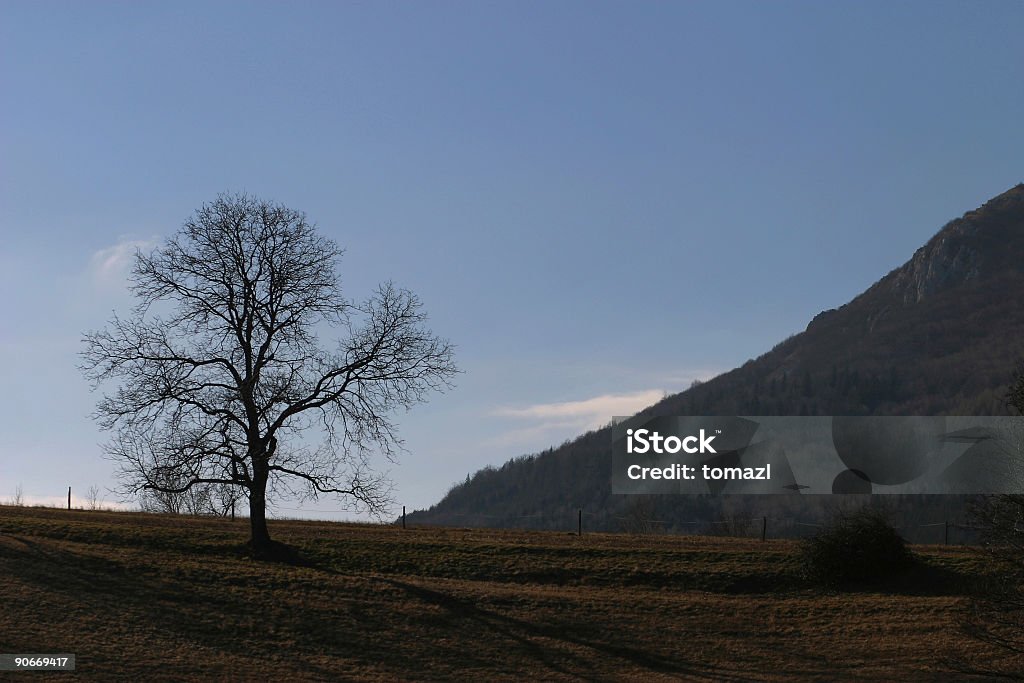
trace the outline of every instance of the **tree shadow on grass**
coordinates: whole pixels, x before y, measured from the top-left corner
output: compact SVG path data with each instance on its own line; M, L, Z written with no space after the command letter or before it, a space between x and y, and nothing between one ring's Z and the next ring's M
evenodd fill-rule
M274 640L284 628L293 628L295 624L269 628L273 619L265 603L232 594L232 585L213 586L196 581L196 572L182 573L172 564L157 564L164 559L174 562L174 555L153 557L150 564L138 564L138 558L83 553L52 540L0 534L0 571L29 594L38 590L46 597L44 606L32 604L32 627L23 646L33 646L37 639L73 645L80 642L79 666L108 667L106 680L140 680L145 671L164 666L181 680L217 679L218 675L204 669L203 657L165 659L164 647L171 646L207 656L212 650L222 652L234 666L240 661L253 669L224 669L233 678L243 679L263 667L278 664ZM125 627L146 629L154 655L151 659L122 660L118 639L125 636ZM336 680L339 673L328 664L321 663L307 647L300 652L302 671L316 680ZM100 619L104 635L98 641L93 634L78 640L82 624L90 624ZM240 545L223 554L246 555L245 547ZM248 625L250 633L239 632L238 624Z
M480 604L473 594L426 585L415 577L387 576L372 572L341 572L309 554L285 554L284 561L304 569L277 571L248 562L207 571L205 560L176 568L177 554L122 556L117 548L101 557L86 549L27 538L0 537L0 565L9 575L54 595L53 604L78 604L80 625L101 614L112 623L158 625L153 634L154 659L140 665L164 664L157 652L163 643L188 643L188 648L211 648L249 658L252 666L276 667L282 653L319 681L347 677L415 677L421 680L486 677L609 679L650 675L698 681L742 680L760 672L751 659L733 664L727 659L701 660L687 650L685 638L669 647L652 627L624 633L590 610L573 607L549 622L542 616L519 616L530 600L512 591L512 615L502 605ZM811 651L798 640L774 640L772 648L785 651L786 677L820 680L865 678L824 653ZM95 646L94 662L114 663L117 644ZM68 627L62 612L45 616L46 628L56 635ZM728 638L757 638L753 625L749 634L723 633ZM628 608L640 620L644 612ZM111 626L106 637L119 633Z
M533 672L540 666L549 676L594 679L610 677L605 657L619 658L630 667L704 681L733 680L736 675L599 638L579 637L562 627L537 624L478 607L472 600L396 579L364 574L360 580L381 584L382 592L366 604L367 594L348 594L332 607L291 615L279 626L300 644L298 654L309 674L328 681L338 676L329 663L320 668L310 660L314 650L351 663L382 667L395 674L416 672L423 679L451 677L461 670L510 674L518 670ZM83 554L49 541L7 537L0 546L0 563L11 576L54 596L56 603L74 600L83 613L158 625L156 633L226 651L234 649L223 625L216 626L203 615L223 613L228 623L254 619L272 622L276 616L262 605L228 592L196 591L193 574L179 574L174 566L161 566L156 574L150 567L132 565L120 557ZM347 578L352 575L314 564L311 558L283 545L271 561ZM59 615L51 614L41 621L52 634L63 631ZM108 661L110 652L89 652L95 661ZM272 650L273 639L260 637L263 647ZM248 549L240 545L233 550L243 556ZM409 604L425 606L406 611Z
M584 675L579 668L590 669L590 675L601 674L592 670L595 663L587 657L563 648L553 649L537 642L538 638L547 639L590 650L598 654L619 658L633 665L655 672L685 676L692 680L733 680L736 674L704 663L694 664L683 661L680 657L670 657L621 644L574 635L562 626L533 623L482 608L468 599L397 579L379 578L382 582L402 590L419 601L440 607L458 619L468 621L487 632L496 633L519 644L527 654L540 663L561 674L573 676Z
M299 567L318 568L318 561L305 553L300 548L277 541L270 541L268 545L261 547L254 546L250 540L242 545L236 547L236 551L239 555L260 561Z

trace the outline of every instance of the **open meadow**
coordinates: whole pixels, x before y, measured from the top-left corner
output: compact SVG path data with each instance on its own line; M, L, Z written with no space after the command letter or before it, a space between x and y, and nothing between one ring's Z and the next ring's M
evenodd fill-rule
M593 534L401 527L273 520L270 533L299 550L296 564L257 562L246 555L247 520L0 506L0 653L76 653L76 673L0 674L12 680L520 680L943 680L971 678L951 668L958 657L979 666L1008 665L1001 653L962 634L958 620L967 596L990 569L986 558L971 548L915 546L919 565L881 589L837 593L815 588L802 579L795 542L678 536Z

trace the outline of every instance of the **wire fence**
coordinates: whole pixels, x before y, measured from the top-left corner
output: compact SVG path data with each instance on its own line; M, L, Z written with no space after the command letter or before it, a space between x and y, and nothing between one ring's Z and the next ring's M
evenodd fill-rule
M649 534L728 536L767 539L774 538L798 538L811 535L830 525L824 521L809 521L793 517L764 516L750 517L734 517L716 520L688 520L651 518L638 515L624 515L595 512L578 509L575 515L544 513L516 514L464 513L447 512L435 516L442 521L417 522L417 526L432 526L473 525L492 526L486 522L499 522L494 526L515 528L521 525L528 528L559 529L573 531L582 534L589 531ZM951 519L916 523L896 523L891 525L910 542L952 545L972 545L978 542L985 528ZM533 520L546 520L547 524L536 526L524 524ZM405 514L396 523L405 525Z
M762 516L731 516L724 519L663 519L647 516L641 511L626 515L589 511L578 507L569 514L565 511L524 513L520 514L476 512L435 512L429 522L414 520L417 526L429 527L460 526L494 528L520 528L571 531L581 535L588 532L614 532L642 534L725 536L748 538L799 538L812 535L829 524L823 520L811 521L794 517ZM952 519L937 521L891 524L909 542L953 545L972 545L978 543L985 528ZM338 514L352 514L352 509L327 509L319 507L294 507L268 504L268 515L281 518L280 512L303 513L309 515ZM403 505L401 516L387 523L408 527L406 509ZM58 506L73 509L70 486L65 499L61 499ZM94 504L89 507L76 498L76 509L104 509ZM22 505L18 491L18 500L3 501L11 505ZM57 507L54 500L48 500L42 505Z

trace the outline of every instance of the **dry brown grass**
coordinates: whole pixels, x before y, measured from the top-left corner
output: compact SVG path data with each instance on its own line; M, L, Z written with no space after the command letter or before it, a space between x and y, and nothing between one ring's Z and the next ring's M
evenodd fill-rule
M925 562L880 590L843 593L822 592L802 582L793 542L706 538L435 529L282 521L271 524L274 536L300 549L305 566L264 563L245 556L246 521L115 513L0 507L0 652L74 652L78 657L76 674L45 674L46 680L502 680L935 680L964 679L945 663L957 654L981 665L1007 664L1000 653L961 634L957 614L971 587L988 571L984 559L968 548L916 547Z

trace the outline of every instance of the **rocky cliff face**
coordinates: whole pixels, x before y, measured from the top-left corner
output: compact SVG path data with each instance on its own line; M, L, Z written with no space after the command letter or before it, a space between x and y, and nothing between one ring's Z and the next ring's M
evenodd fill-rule
M1020 223L1014 223L1014 215L1019 215L1024 207L1024 183L991 200L981 207L948 224L924 246L916 252L910 261L894 273L892 285L904 304L917 303L936 293L979 278L990 273L993 266L999 265L1006 249L1021 242ZM1000 251L989 252L993 248Z
M1004 275L1008 272L1024 273L1024 184L1020 184L947 224L912 256L909 261L888 274L851 302L816 315L809 324L807 330L818 330L841 319L846 333L874 331L880 322L899 311L931 299L940 294Z
M950 225L914 255L910 262L901 269L894 280L893 287L899 293L904 304L916 303L935 293L979 277L982 265L980 251L973 246L971 238L977 233L977 224L961 221Z

